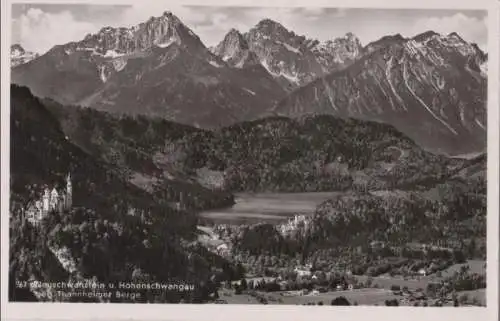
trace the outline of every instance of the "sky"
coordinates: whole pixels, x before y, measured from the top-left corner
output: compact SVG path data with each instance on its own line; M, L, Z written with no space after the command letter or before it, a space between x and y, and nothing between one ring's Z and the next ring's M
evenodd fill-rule
M443 34L456 32L467 41L476 43L486 51L487 45L487 11L420 9L372 9L322 8L318 7L294 8L197 6L181 6L158 1L149 3L140 3L133 5L62 4L14 4L12 8L12 43L19 43L27 50L44 53L55 45L83 39L87 33L96 33L103 27L129 27L145 21L152 16L159 16L165 11L170 11L177 16L200 37L207 46L217 45L231 28L235 28L244 33L264 18L276 20L297 34L323 41L339 37L351 32L358 36L364 45L387 35L399 34L408 37L430 30Z

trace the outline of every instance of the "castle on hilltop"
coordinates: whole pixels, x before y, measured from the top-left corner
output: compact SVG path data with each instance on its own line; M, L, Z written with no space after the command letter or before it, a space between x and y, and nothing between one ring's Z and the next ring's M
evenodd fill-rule
M283 224L278 227L278 229L282 235L286 235L294 231L295 231L301 226L305 228L308 228L310 224L310 221L307 216L303 215L296 215L286 223Z
M55 186L51 189L47 186L43 189L43 193L40 199L32 200L27 207L24 214L25 219L34 225L38 225L43 218L49 213L53 211L57 211L62 212L72 207L72 189L71 176L68 172L66 179L66 186L65 190L58 190Z

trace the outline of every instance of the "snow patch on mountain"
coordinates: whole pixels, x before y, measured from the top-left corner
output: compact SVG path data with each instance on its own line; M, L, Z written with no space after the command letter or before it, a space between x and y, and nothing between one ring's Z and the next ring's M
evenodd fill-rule
M485 62L481 63L479 67L482 75L485 77L487 77L488 74L487 61L483 61Z
M272 70L267 61L266 60L262 60L264 61L261 61L262 66L266 69L268 73L269 73L273 76L276 77L280 77L280 74L277 73L273 71Z
M243 88L244 90L254 96L256 95L256 93L246 88Z
M107 50L104 56L106 58L115 58L120 57L124 55L123 53L118 53L117 51L113 50Z
M122 70L126 67L127 63L128 62L124 59L116 59L112 61L113 68L118 72Z
M176 40L174 39L169 39L171 40L162 43L158 43L155 45L161 48L166 48L172 45L172 44L176 42Z
M298 54L302 54L302 53L299 49L292 46L286 43L282 42L277 42L282 45L286 48L286 49L290 51Z
M475 120L476 124L482 128L482 129L486 130L486 126L483 124L476 118Z
M297 72L291 73L287 72L280 68L280 72L274 72L271 68L269 64L266 60L262 60L261 64L267 71L270 74L274 77L277 78L283 77L284 78L290 82L294 84L299 85L300 84L300 80L299 76ZM278 64L281 68L283 64L279 63L280 64Z
M280 75L284 77L289 81L294 84L299 85L300 83L300 79L298 75L297 74L293 75L289 74L285 72L281 72Z
M100 78L104 84L107 80L107 77L105 71L106 67L102 65L103 66L98 66L98 70Z
M224 67L220 64L212 60L208 62L210 63L209 64L217 68L221 68Z

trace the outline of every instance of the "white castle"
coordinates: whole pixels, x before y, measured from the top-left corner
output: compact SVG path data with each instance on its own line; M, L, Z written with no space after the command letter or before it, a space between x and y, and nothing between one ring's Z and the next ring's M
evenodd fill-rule
M303 215L296 215L286 223L283 224L277 227L279 231L282 235L286 235L292 232L297 230L298 228L302 226L306 228L308 228L309 224L309 220L307 216Z
M50 212L56 210L60 212L72 208L72 189L71 176L69 173L66 178L66 189L58 191L54 186L51 191L48 186L44 188L41 199L35 200L29 203L25 213L25 218L32 224L36 225Z

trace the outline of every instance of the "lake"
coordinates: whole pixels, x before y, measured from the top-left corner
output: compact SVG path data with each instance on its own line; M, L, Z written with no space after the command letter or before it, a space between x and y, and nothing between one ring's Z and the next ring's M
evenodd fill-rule
M312 193L239 193L235 194L235 200L236 204L229 208L207 211L200 213L200 216L220 224L249 224L261 222L278 223L287 220L295 215L312 215L318 205L337 194L339 192L314 192Z

